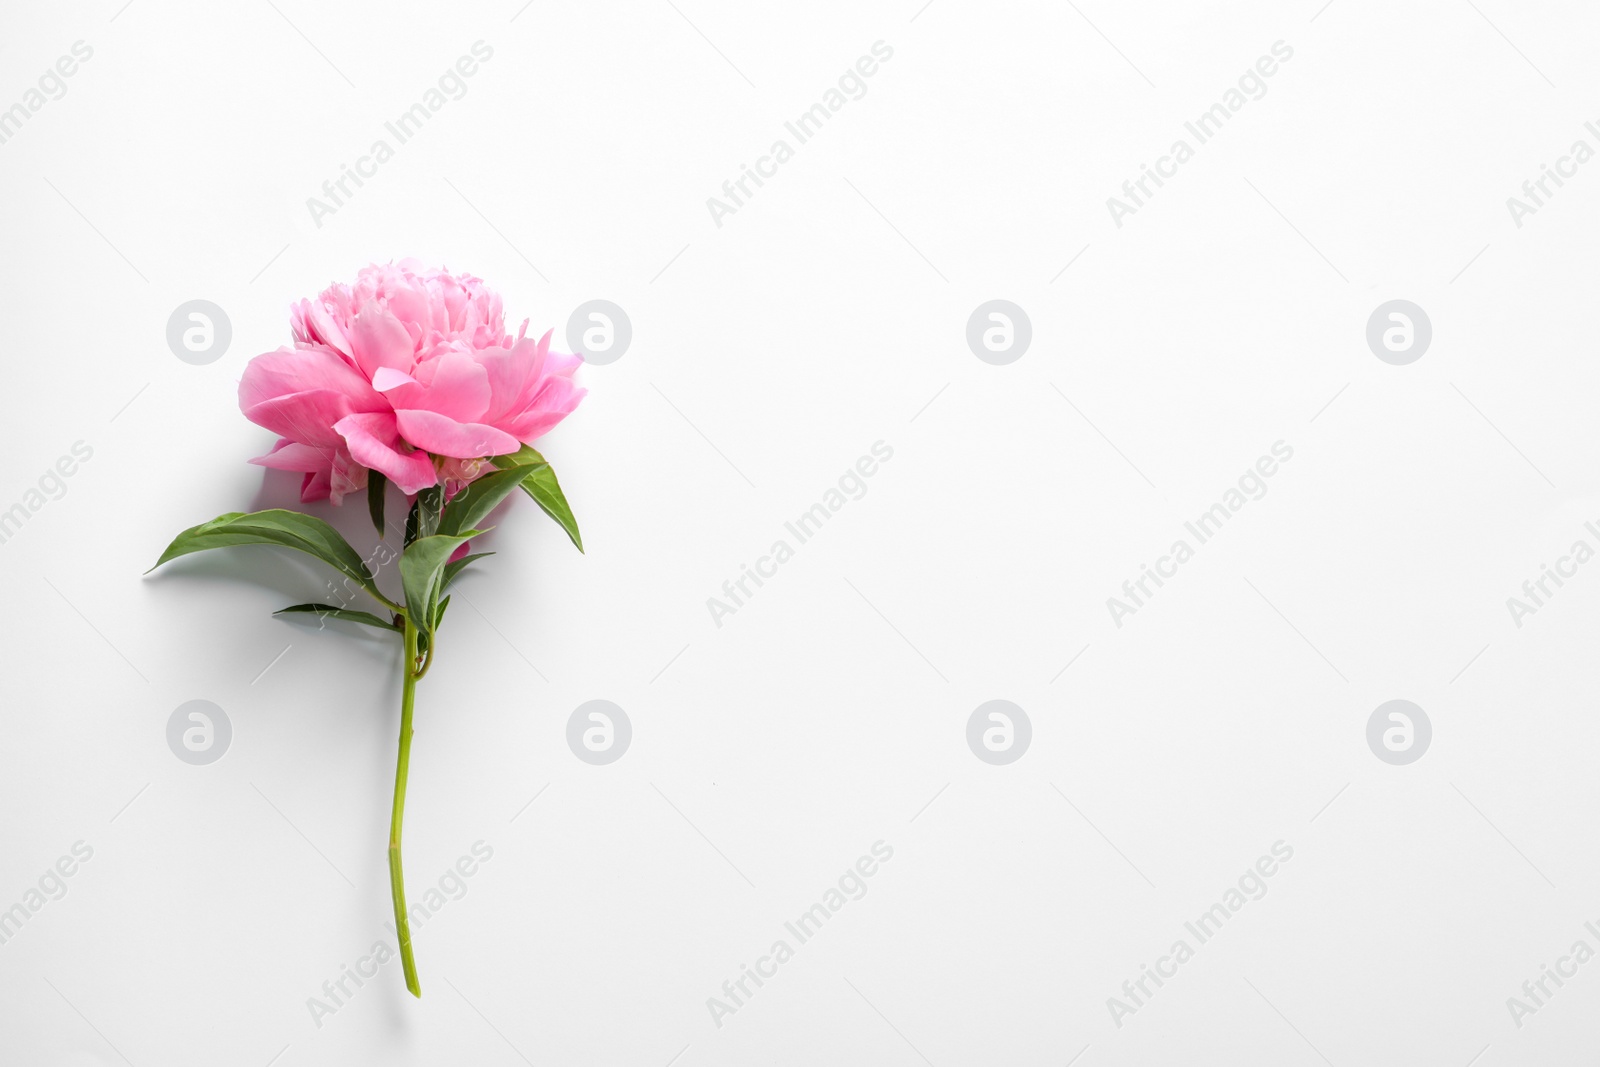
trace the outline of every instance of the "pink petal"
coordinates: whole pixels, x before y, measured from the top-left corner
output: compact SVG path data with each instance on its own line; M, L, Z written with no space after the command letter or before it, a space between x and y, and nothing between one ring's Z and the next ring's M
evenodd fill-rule
M270 453L251 459L251 463L278 470L311 473L328 470L335 458L335 449L322 447L281 439Z
M484 368L470 356L455 352L447 352L429 363L423 371L432 375L426 381L426 388L414 397L408 393L403 403L398 395L394 398L396 407L424 409L446 416L457 422L472 422L480 419L489 406L492 394L488 375Z
M348 396L353 411L383 410L388 407L383 398L374 392L365 377L354 369L332 348L312 345L296 349L281 349L255 356L244 369L238 392L241 410L271 399L310 390L327 390Z
M465 459L515 452L520 446L519 441L511 435L495 427L473 422L462 423L434 411L424 410L397 410L395 414L400 432L412 445L438 455Z
M545 371L549 375L570 378L583 363L582 358L575 354L552 352L548 354Z
M544 365L544 356L539 344L521 339L508 349L493 348L477 353L477 359L484 369L491 387L491 401L482 417L482 421L502 426L510 417L524 409L535 395Z
M568 378L554 378L547 381L533 404L520 414L505 424L505 428L522 442L529 443L551 430L576 408L578 404L587 393L586 389L576 386Z
M351 356L349 342L342 327L333 319L322 300L303 300L291 306L291 324L297 339L303 343L325 345L333 348L347 358Z
M301 495L302 502L309 503L327 499L330 494L330 475L328 470L305 474L302 482Z
M430 458L422 452L403 452L396 448L399 438L395 415L388 413L359 413L347 416L336 424L334 429L343 436L352 457L361 464L383 474L408 496L437 483L437 475Z
M402 371L387 366L379 368L372 376L372 387L379 392L385 392L406 384L417 384L416 379Z
M272 398L245 408L243 413L251 421L284 437L316 446L332 446L337 444L339 436L333 431L334 424L353 412L353 407L348 396L329 390L309 390Z
M346 451L342 450L334 458L330 475L330 488L329 495L333 504L340 505L344 496L365 488L367 483L368 469L356 464Z
M415 324L419 327L425 329L431 325L432 313L425 293L408 286L396 289L389 295L388 304L389 310L403 322Z
M407 372L414 366L414 341L400 320L383 307L370 306L363 309L356 317L351 328L351 341L354 357L361 370L371 377L383 366Z

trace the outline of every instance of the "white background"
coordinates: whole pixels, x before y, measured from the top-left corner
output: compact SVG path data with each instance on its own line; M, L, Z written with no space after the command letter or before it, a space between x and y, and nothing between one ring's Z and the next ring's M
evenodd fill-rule
M0 1060L21 1064L1066 1064L1557 1064L1594 1058L1600 963L1588 964L1518 1028L1505 1002L1600 920L1595 637L1600 565L1586 567L1519 628L1505 603L1600 518L1593 321L1599 162L1516 227L1505 202L1600 119L1599 13L1583 4L1481 0L1116 4L567 2L417 4L7 3L0 18L0 109L81 39L94 55L0 150L5 331L3 510L81 440L94 455L0 550L8 610L0 618L0 908L10 908L78 840L94 855L0 951ZM416 936L424 999L411 999L393 962L319 1026L306 1001L388 935L387 829L398 713L398 648L380 636L269 616L324 591L315 562L256 547L189 558L142 578L174 532L219 513L294 502L293 479L246 465L271 439L237 412L235 386L248 357L289 341L286 305L371 262L407 256L479 274L539 333L596 297L626 308L635 336L623 359L580 371L589 399L543 443L585 530L584 556L526 499L510 505L446 621L438 664L420 688L405 845L413 901L479 839L494 856ZM1294 57L1139 213L1114 226L1107 200L1281 39ZM1140 612L1115 626L1105 603L1281 439L1294 457ZM714 625L705 603L881 439L894 458L736 614ZM320 228L305 206L479 39L495 50L467 87ZM880 839L894 858L738 1012L715 1026L707 1002ZM705 204L881 39L894 58L742 208L717 227ZM1106 1005L1280 839L1294 859L1120 1029ZM590 767L566 747L567 716L595 697L626 708L635 738L621 761ZM1009 767L980 763L964 740L972 709L1000 697L1027 710L1033 744ZM1420 762L1390 767L1366 746L1367 717L1395 697L1425 708L1435 736ZM1366 347L1367 316L1391 298L1423 306L1435 336L1420 361L1391 367ZM967 316L995 297L1026 309L1034 341L1015 364L990 366L966 347ZM234 739L220 762L194 768L167 749L167 717L192 698L224 708ZM167 348L167 316L191 298L225 308L234 340L219 362L193 367ZM362 502L314 511L371 544Z

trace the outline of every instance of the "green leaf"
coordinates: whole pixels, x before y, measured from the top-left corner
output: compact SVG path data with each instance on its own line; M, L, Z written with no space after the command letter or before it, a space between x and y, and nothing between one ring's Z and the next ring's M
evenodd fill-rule
M404 538L404 544L409 545L420 537L429 536L437 532L444 500L443 486L434 486L421 491L416 495L407 516Z
M278 615L290 613L312 613L322 617L331 617L397 632L402 632L402 628L389 621L367 612L339 608L332 605L315 603L307 603L288 607L272 613Z
M381 600L382 595L364 561L334 528L322 520L302 513L281 509L271 509L252 513L228 513L183 531L171 543L151 570L177 557L209 549L249 544L273 544L302 551L327 563Z
M469 483L445 508L437 532L454 535L463 529L476 526L532 473L528 466L516 466L496 470Z
M387 480L383 474L376 470L370 470L368 475L367 500L369 515L381 538L385 535L386 529L384 504Z
M419 629L430 631L443 570L450 556L461 543L483 532L476 529L465 531L458 535L435 535L420 537L404 549L399 564L408 615Z
M447 608L451 598L447 596L438 603L434 613L430 628L420 629L418 635L418 655L429 656L434 637Z
M511 467L532 467L521 482L524 490L541 508L563 528L579 551L583 551L581 536L575 519L554 472L539 452L525 445L515 453L490 458L496 467L503 469Z
M423 490L418 493L416 500L418 511L417 538L428 537L437 533L444 503L444 491L442 486L437 485Z
M443 571L443 576L440 589L448 588L452 581L470 564L478 559L496 554L492 552L483 552L468 555L456 561L447 563Z

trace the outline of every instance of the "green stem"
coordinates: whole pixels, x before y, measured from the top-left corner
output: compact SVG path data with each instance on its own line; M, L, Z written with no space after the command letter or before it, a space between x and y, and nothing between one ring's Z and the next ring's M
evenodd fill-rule
M401 605L394 602L380 592L372 592L371 594L376 599L396 613L401 613L404 609Z
M407 988L415 996L420 998L421 991L413 955L404 890L401 850L401 841L405 794L408 775L413 713L417 678L418 630L407 616L404 620L404 640L402 706L395 790L388 852L397 935Z

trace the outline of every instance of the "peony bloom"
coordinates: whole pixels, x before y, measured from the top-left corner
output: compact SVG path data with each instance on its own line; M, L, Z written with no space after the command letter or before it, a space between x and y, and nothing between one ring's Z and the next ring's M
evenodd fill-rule
M366 485L368 470L377 470L408 496L444 481L457 488L486 469L485 458L515 452L550 430L575 408L586 392L571 380L580 358L549 351L550 334L535 342L525 337L526 321L515 338L505 334L501 298L476 277L432 270L410 260L363 269L352 286L334 284L314 300L302 300L290 308L295 346L256 356L245 369L239 392L241 409L249 419L281 436L273 450L251 462L303 474L302 501L334 500Z
M229 512L179 532L155 564L211 549L263 543L302 552L327 564L342 581L330 584L336 603L296 603L277 612L363 626L392 634L400 645L400 710L396 774L387 846L395 940L408 992L421 996L403 882L402 831L418 687L435 660L451 583L475 561L495 553L469 550L488 517L512 494L523 491L583 550L576 518L552 469L529 445L572 412L585 394L572 382L579 358L549 351L550 333L536 341L506 333L500 298L479 280L406 262L366 268L350 286L337 285L290 308L294 346L258 355L245 367L238 393L244 415L279 435L273 450L251 462L302 474L302 501L334 500L367 487L368 514L382 539L388 536L386 489L391 480L412 502L395 566L380 586L378 570L323 518L284 508ZM351 599L363 595L371 611Z

